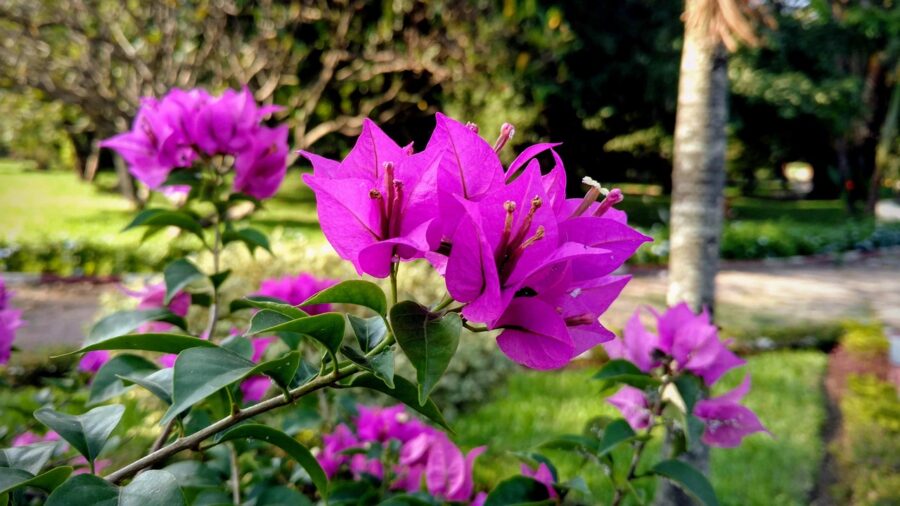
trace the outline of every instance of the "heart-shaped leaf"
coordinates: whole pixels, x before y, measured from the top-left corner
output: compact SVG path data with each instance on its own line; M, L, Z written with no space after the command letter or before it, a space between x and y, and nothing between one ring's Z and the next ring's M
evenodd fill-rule
M264 374L270 377L282 388L287 388L294 379L301 361L300 353L296 351L275 359L257 364L225 348L195 348L186 350L179 355L174 365L172 398L173 402L160 423L164 425L194 405L220 390L249 376Z
M659 381L642 371L632 363L626 360L618 359L608 361L598 373L593 376L594 379L605 381L609 384L620 383L642 388L652 385L658 385Z
M373 374L380 379L382 379L389 388L395 388L394 377L394 354L392 349L389 347L379 353L369 358L369 363L371 364Z
M164 276L166 291L164 302L167 306L177 293L193 282L205 278L204 273L193 263L186 259L181 258L170 263L164 268Z
M58 412L48 407L43 407L35 411L34 415L37 420L56 432L84 456L88 461L93 462L101 452L109 437L123 416L125 409L123 405L110 405L95 408L81 415L71 415Z
M164 368L145 376L119 376L124 382L129 383L136 384L146 389L161 400L167 404L172 404L173 378L173 368Z
M500 482L488 495L483 506L503 506L526 505L533 506L546 504L548 505L555 504L555 501L551 500L547 486L531 478L523 476L516 476Z
M240 230L228 230L223 236L223 242L226 244L237 241L243 242L251 254L255 254L256 248L262 248L270 253L272 253L269 241L264 233L254 228L247 227Z
M203 240L203 230L201 224L192 216L186 212L161 209L147 209L139 213L122 231L126 231L140 226L153 227L173 226L194 234Z
M197 347L217 348L217 345L207 340L181 334L157 333L131 334L114 337L85 346L78 350L62 355L63 357L95 350L136 350L176 354L186 349Z
M359 305L369 308L382 316L386 314L387 303L385 295L381 288L372 282L360 280L348 280L329 287L308 299L298 306L304 306L328 303L341 303Z
M301 361L301 354L297 351L292 351L284 356L259 364L250 371L248 375L264 374L268 376L279 386L284 389L288 388L295 376Z
M362 318L352 315L347 316L361 350L366 353L370 351L378 345L383 340L387 333L387 328L384 319L378 316L367 318Z
M610 452L617 446L634 438L637 435L625 419L617 419L609 424L604 430L597 452L598 457L602 457Z
M459 315L455 313L439 314L431 313L426 307L411 301L404 301L393 306L390 313L391 324L396 340L417 371L419 389L418 400L423 405L447 368L458 347L462 323Z
M245 298L232 301L229 308L233 312L244 309L267 309L281 313L294 319L308 316L305 312L283 300L274 297L264 296L250 296Z
M162 321L186 330L186 323L183 318L164 308L156 308L154 309L142 309L130 311L122 311L114 313L102 319L94 325L89 334L85 343L88 346L114 337L123 335L133 331L147 322Z
M24 470L34 475L38 474L50 459L57 447L58 443L54 442L42 442L24 446L14 447L0 450L0 467L6 467Z
M26 470L0 467L0 496L18 488L25 487L32 487L41 489L48 492L52 491L65 481L73 471L73 468L69 466L55 468L36 476Z
M672 459L660 462L653 467L650 472L668 479L702 502L705 506L717 506L718 502L714 489L704 475L693 467L681 461Z
M371 389L385 394L403 403L431 420L437 424L452 432L452 430L438 407L432 400L428 399L423 406L417 400L417 390L415 385L401 376L394 376L394 388L387 386L385 382L370 373L363 373L353 377L349 383L349 387L359 387Z
M88 405L95 405L106 401L124 392L127 388L119 376L133 376L138 377L148 375L158 370L157 365L141 356L126 354L120 354L112 358L97 371L91 383Z
M337 352L343 340L345 325L344 316L339 313L330 312L292 320L263 329L256 330L253 334L266 334L278 332L290 332L308 335L323 345L332 355Z
M274 310L268 309L263 309L252 316L247 334L250 335L255 335L282 324L293 320L297 318L303 318L306 316L300 316L295 318Z
M303 467L310 476L314 484L323 497L327 497L328 489L328 478L318 462L308 449L293 438L281 431L262 424L249 423L232 428L220 436L217 442L222 442L240 439L254 439L274 445L282 449Z
M124 487L117 487L104 479L90 474L78 475L67 481L55 490L47 499L46 506L90 505L95 506L182 506L186 503L174 475L162 470L147 470L138 475L131 483Z
M218 348L194 348L185 350L179 354L174 365L173 384L173 402L159 424L164 425L195 404L203 400L221 389L242 379L251 372L257 364L229 350Z

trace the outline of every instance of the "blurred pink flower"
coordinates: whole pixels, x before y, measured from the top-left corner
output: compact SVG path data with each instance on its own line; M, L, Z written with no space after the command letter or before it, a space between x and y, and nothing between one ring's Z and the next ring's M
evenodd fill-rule
M272 278L264 280L256 294L280 299L292 305L297 306L307 300L312 296L321 291L338 283L337 279L320 279L309 273L301 273L294 276L285 276L278 278ZM320 314L331 310L331 306L327 304L319 304L299 307L310 315Z
M698 401L693 413L707 425L702 438L703 442L711 446L730 448L738 446L744 437L755 432L769 432L762 424L755 413L739 403L750 390L750 377L748 374L741 384L733 390L718 397Z
M626 385L621 387L617 393L607 398L607 401L618 409L631 427L635 430L645 429L650 426L652 416L647 398L640 389Z
M556 481L550 469L545 463L541 462L537 469L532 470L530 467L524 464L521 465L521 475L532 478L546 486L548 491L549 497L555 499L559 497L554 485Z

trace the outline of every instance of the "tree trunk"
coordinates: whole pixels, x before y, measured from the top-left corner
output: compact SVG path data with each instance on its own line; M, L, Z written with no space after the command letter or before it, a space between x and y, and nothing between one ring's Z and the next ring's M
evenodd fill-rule
M120 193L138 207L142 206L135 191L135 186L132 178L124 161L119 156L113 157L114 165L117 175Z
M672 305L684 301L697 313L705 306L713 312L715 299L715 277L718 269L719 247L723 221L728 78L727 73L727 53L721 41L712 37L706 24L690 22L690 12L703 2L687 0L684 44L681 59L675 133L670 245L668 304ZM667 482L662 482L654 502L658 505L686 505L694 503L683 491ZM705 445L697 444L680 458L704 473L708 472L709 450Z
M888 109L880 130L875 156L874 169L869 186L866 210L869 214L874 215L882 181L889 161L889 156L898 132L898 122L900 122L900 65L898 65L895 74L895 81Z

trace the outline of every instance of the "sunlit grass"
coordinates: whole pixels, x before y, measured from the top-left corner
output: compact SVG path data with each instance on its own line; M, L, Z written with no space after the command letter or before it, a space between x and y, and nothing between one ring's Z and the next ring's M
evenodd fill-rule
M722 504L747 505L805 505L823 454L823 445L819 437L825 413L821 383L827 357L820 352L803 351L770 353L749 358L749 369L753 376L753 388L746 400L748 406L756 411L775 437L755 435L748 438L740 448L729 450L712 450L712 480ZM480 459L476 469L476 478L484 485L493 485L505 478L518 473L519 462L508 452L532 448L556 435L581 432L585 424L594 417L617 413L602 400L596 383L590 380L593 370L567 370L553 373L524 371L511 376L507 382L496 387L493 400L462 416L454 424L458 441L466 447L487 444L492 450ZM575 476L581 466L580 460L566 453L544 451L554 460L564 481ZM581 473L595 493L608 499L611 489L609 480L589 463ZM727 390L739 382L745 371L735 371L717 385L716 392ZM654 484L647 480L638 487L650 498ZM649 450L652 456L659 451L658 443ZM616 454L620 460L628 457L626 452Z

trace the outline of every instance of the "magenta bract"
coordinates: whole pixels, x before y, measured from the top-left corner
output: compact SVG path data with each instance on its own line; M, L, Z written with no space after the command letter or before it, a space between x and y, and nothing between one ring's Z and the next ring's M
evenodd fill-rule
M335 279L320 279L308 273L301 273L295 276L288 276L267 279L262 282L256 295L274 297L296 306L311 315L320 314L331 310L331 306L327 304L300 306L299 305L317 293L339 282Z
M739 403L750 390L750 376L748 375L738 387L731 391L718 397L698 401L693 413L707 425L702 438L705 443L712 446L729 448L738 446L744 437L755 432L769 432L762 424L754 412Z

